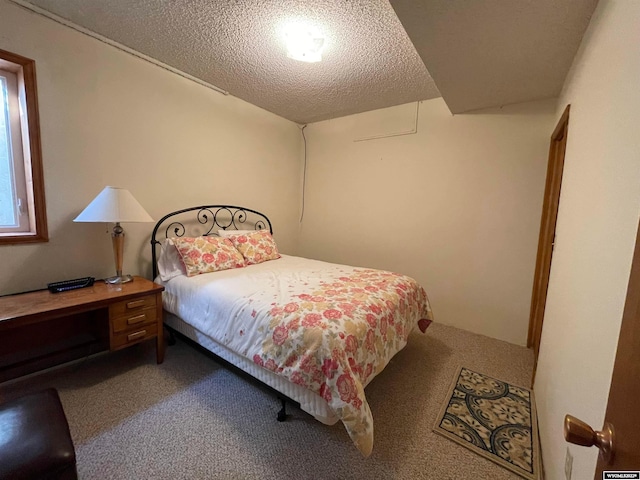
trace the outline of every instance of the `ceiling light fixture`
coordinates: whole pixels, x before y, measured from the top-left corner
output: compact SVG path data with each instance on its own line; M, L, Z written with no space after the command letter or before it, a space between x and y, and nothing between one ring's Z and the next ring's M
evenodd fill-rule
M285 28L285 35L287 50L287 56L295 60L312 63L322 61L322 50L326 41L323 36L317 28L294 23Z

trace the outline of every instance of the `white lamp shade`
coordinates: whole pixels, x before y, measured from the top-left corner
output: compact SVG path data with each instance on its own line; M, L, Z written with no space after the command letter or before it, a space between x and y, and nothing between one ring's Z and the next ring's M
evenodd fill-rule
M106 222L110 223L125 222L151 222L155 221L151 217L129 191L122 188L107 186L100 193L74 220L74 222Z

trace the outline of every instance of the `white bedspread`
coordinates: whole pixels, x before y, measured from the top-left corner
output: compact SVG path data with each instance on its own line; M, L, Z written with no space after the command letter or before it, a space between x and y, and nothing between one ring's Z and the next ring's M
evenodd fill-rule
M180 276L165 282L164 308L233 351L278 374L319 394L342 421L354 442L364 455L370 455L373 444L373 420L364 393L364 386L382 370L393 356L405 346L410 332L418 323L423 331L431 320L431 310L424 290L411 277L383 271L358 268L284 255L279 259L247 267L188 277Z

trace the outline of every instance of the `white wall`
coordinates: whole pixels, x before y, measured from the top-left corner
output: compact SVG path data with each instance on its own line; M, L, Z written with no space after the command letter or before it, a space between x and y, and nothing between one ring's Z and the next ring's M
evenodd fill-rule
M638 88L640 84L640 3L632 0L600 0L566 82L558 107L557 117L566 104L571 104L567 148L554 251L535 387L544 460L548 480L564 479L564 459L567 446L562 431L564 414L571 413L599 430L603 423L636 235L640 210L640 96ZM574 458L573 479L593 478L598 449L570 446Z
M233 97L220 94L6 1L0 0L0 48L36 60L47 209L50 242L36 245L0 246L0 294L44 287L50 281L83 276L110 277L114 269L109 235L104 225L72 223L72 219L108 184L128 188L155 219L173 210L204 203L237 204L265 212L272 220L278 244L285 253L296 253L300 192L301 136L295 124ZM150 276L150 252L147 244L153 224L128 224L124 263L126 272Z
M307 127L308 155L306 206L299 249L302 255L329 261L398 271L414 277L425 287L433 306L436 321L522 345L526 343L529 311L546 170L549 139L556 121L554 101L536 102L452 116L441 98L421 102L417 134L357 142L352 140L366 135L368 125L388 125L389 132L406 130L406 122L400 120L399 108L414 116L416 110L402 106L316 123Z

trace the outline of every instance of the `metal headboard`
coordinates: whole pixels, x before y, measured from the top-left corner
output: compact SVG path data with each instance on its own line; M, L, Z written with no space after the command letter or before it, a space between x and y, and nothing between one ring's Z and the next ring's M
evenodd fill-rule
M163 240L170 237L218 235L217 230L266 229L273 233L271 222L264 214L248 208L228 205L207 205L183 209L167 214L156 223L151 236L151 248L153 275L153 280L158 276L156 247ZM189 212L197 212L195 218Z

